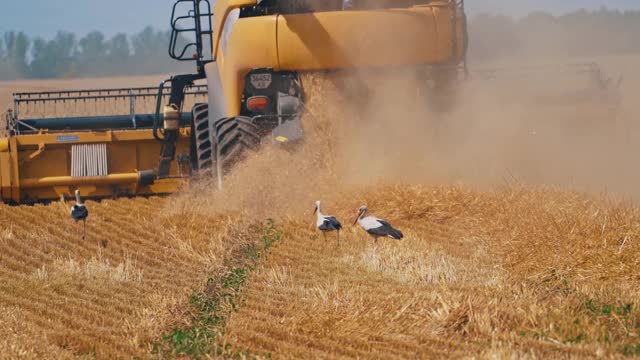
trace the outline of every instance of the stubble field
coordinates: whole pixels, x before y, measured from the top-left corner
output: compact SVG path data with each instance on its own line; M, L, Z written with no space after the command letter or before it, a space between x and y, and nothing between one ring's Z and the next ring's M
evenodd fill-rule
M506 102L502 91L465 93L461 108L448 118L436 117L399 87L406 82L386 82L387 88L370 92L372 105L355 108L349 103L361 101L333 75L304 77L309 98L305 145L291 153L268 145L234 169L221 194L203 182L174 197L89 201L88 239L83 241L67 215L68 204L0 207L0 355L9 358L108 358L197 356L303 358L414 358L418 357L547 358L621 357L640 354L639 265L640 214L633 201L632 145L621 145L617 134L580 137L556 135L572 127L571 119L593 115L576 108L572 116L563 115L552 141L532 140L525 111L551 119L559 114L544 108ZM406 233L403 241L382 240L376 245L352 223L361 204L367 204L372 214L386 219ZM321 198L324 212L338 216L345 226L340 245L313 230L313 202ZM273 218L278 234L270 248L256 255L253 245L265 238L266 218ZM24 88L90 87L94 79L59 83L23 84ZM596 157L575 150L601 148ZM157 79L144 78L131 85L155 84ZM15 84L0 84L0 91L15 90ZM252 258L249 266L237 259ZM612 184L605 194L602 184Z

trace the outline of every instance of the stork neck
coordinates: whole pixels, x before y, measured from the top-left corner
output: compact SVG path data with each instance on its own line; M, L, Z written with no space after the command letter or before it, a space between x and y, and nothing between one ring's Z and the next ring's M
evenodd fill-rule
M324 213L323 215L322 213L319 205L317 208L317 216L318 218L322 218L324 217Z
M80 198L80 194L77 190L75 193L76 203L80 205L82 204L81 197Z

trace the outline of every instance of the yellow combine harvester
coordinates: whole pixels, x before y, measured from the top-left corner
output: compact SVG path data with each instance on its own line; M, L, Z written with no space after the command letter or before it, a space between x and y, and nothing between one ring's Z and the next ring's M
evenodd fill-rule
M56 199L71 194L76 187L90 197L173 193L192 175L213 175L221 183L223 174L248 149L254 148L266 137L284 143L300 140L304 133L299 119L304 108L302 87L298 76L299 72L361 68L374 70L413 68L424 69L437 89L446 87L464 65L467 45L466 22L463 0L367 0L339 1L217 0L213 9L208 0L178 0L173 8L169 54L179 61L196 61L198 73L174 76L155 88L93 90L15 94L15 108L7 116L9 136L0 140L0 194L3 201L19 203ZM82 107L88 102L99 103L109 99L129 103L129 112L119 115L53 117L45 110L61 103ZM135 104L150 96L156 98L155 112L138 114ZM37 117L24 117L27 108L45 108L44 115ZM206 96L207 101L197 102L198 96ZM200 80L206 80L207 85L195 85Z

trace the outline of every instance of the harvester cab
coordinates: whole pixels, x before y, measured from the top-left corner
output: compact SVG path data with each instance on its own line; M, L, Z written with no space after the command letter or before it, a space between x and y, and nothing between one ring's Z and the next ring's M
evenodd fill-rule
M466 20L463 0L328 0L216 0L176 0L172 11L169 55L177 61L195 61L196 72L174 76L162 82L158 88L112 89L16 94L14 109L7 118L8 136L0 141L0 195L2 200L18 202L48 200L71 194L79 186L88 197L172 193L192 175L215 177L220 185L231 166L266 139L279 143L295 143L304 136L301 118L304 108L304 90L299 76L302 72L329 71L357 68L378 71L389 69L419 68L421 73L429 74L436 89L445 88L465 67L467 44ZM108 112L103 103L116 102L127 109ZM88 104L97 105L94 113L77 115L78 108L86 109ZM71 114L58 111L62 104L71 105Z

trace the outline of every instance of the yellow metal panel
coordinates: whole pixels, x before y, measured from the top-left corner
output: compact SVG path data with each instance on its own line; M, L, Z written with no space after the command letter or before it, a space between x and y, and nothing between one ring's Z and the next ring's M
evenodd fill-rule
M9 145L11 157L10 161L11 183L11 199L14 201L19 202L21 198L20 192L19 169L19 161L18 146L17 141L15 137L9 139L10 144Z
M22 147L18 154L20 165L20 175L24 178L26 173L30 177L58 176L69 175L70 171L68 167L67 155L68 149L64 147L48 148L39 156L32 159L28 159L34 150L32 149Z
M96 190L91 196L111 196L115 194L150 194L175 192L180 182L172 179L168 182L160 180L158 184L139 188L137 184L137 171L154 169L158 165L161 143L153 139L152 130L139 130L97 131L31 134L9 138L9 152L0 152L0 183L3 187L2 201L13 200L19 202L26 199L35 200L58 199L61 189L75 188L79 186L95 186ZM107 143L108 170L110 175L105 178L70 178L71 160L71 149L74 144ZM177 154L190 154L190 129L180 129L177 147ZM178 176L178 165L172 164L170 175ZM78 141L59 141L58 135L67 140L71 138ZM129 174L123 178L120 174Z
M68 197L72 197L76 187L61 187L30 188L26 190L25 193L29 198L31 200L55 200L60 199L61 193L66 195ZM86 187L84 186L80 186L81 191L83 194L87 194L91 197L113 197L113 189L114 185L105 185L103 186L95 187L95 190L90 193L85 191ZM135 190L136 184L125 184L123 185L118 185L118 189L122 195L127 194L134 195L138 193Z
M126 184L137 183L139 178L138 173L125 173L123 174L110 174L106 176L94 177L73 177L69 176L47 177L23 179L21 182L23 189L63 186L71 186L90 185L97 186L115 184Z
M7 152L0 152L0 174L1 196L2 200L7 200L11 198L11 155Z
M314 13L281 16L278 21L278 51L281 70L311 70L398 65L437 64L449 62L452 54L451 29L449 21L450 9L438 7L422 7L410 9Z
M180 179L165 179L158 180L151 185L142 187L138 187L137 183L119 184L107 184L96 186L90 193L86 191L80 190L92 197L109 197L113 196L114 185L120 194L143 195L152 195L169 194L174 193L183 188L188 187L188 183L184 180ZM26 193L33 199L58 199L59 195L57 191L63 189L67 196L72 196L73 191L77 186L65 187L54 187L32 188L26 190ZM79 189L86 189L86 185L80 185Z
M145 194L149 195L154 194L166 194L173 193L182 189L188 187L188 182L183 179L164 179L155 182L151 185L137 189L139 194Z
M431 6L422 6L406 9L393 9L362 11L343 11L255 17L238 19L231 33L226 50L217 54L217 65L222 83L228 117L239 115L241 98L247 72L255 68L272 68L276 70L304 71L311 70L326 70L357 67L374 67L412 65L433 65L456 64L460 61L457 49L452 23L453 9L444 1ZM215 6L223 5L224 0Z
M237 22L230 36L225 53L220 52L217 60L225 96L225 102L228 116L236 116L240 114L241 98L244 87L245 76L253 68L272 68L279 71L276 39L277 15L242 19Z
M226 19L229 14L233 9L257 5L257 0L219 0L215 2L214 9L213 24L212 22L213 30L213 45L212 49L213 53L213 58L216 59L223 27Z
M131 172L137 170L143 170L139 165L137 157L137 150L135 142L118 142L108 144L108 167L109 173L120 173ZM157 151L155 159L146 159L145 163L147 164L149 168L153 167L153 160L155 160L156 166L159 158L160 148L160 144L157 142L151 142L150 146L152 146Z
M1 139L0 140L0 152L8 152L9 150L9 143L8 138L3 138Z
M455 46L457 42L453 19L455 15L451 8L442 6L438 7L437 6L432 8L433 13L433 17L436 23L437 40L436 41L436 52L441 60L435 63L446 64L458 63L456 56L458 50Z
M20 146L29 145L37 145L41 143L46 145L51 144L63 144L86 143L102 143L126 141L130 141L149 140L154 139L152 130L148 129L142 130L128 130L106 131L73 132L67 133L53 133L33 134L16 136L15 138ZM74 141L60 141L60 139L67 139L75 135L78 139ZM180 133L184 136L188 136L189 132L186 128Z
M95 190L91 191L89 196L94 197L110 197L114 195L114 186L117 186L118 193L122 195L128 194L133 195L155 195L175 193L186 186L184 180L176 179L165 179L156 181L153 185L142 187L138 187L136 183L122 184L111 184L95 186ZM76 187L54 187L32 188L26 190L25 193L32 199L50 199L52 200L59 199L58 191L63 189L67 196L71 196ZM80 189L86 189L86 186L81 185ZM87 193L85 190L83 193Z
M112 136L111 131L102 131L98 132L87 132L65 133L44 133L40 134L20 135L13 138L16 139L18 145L21 146L45 144L45 145L52 144L92 143L103 143L112 141ZM73 141L61 140L70 138L72 137L77 137L77 140Z

